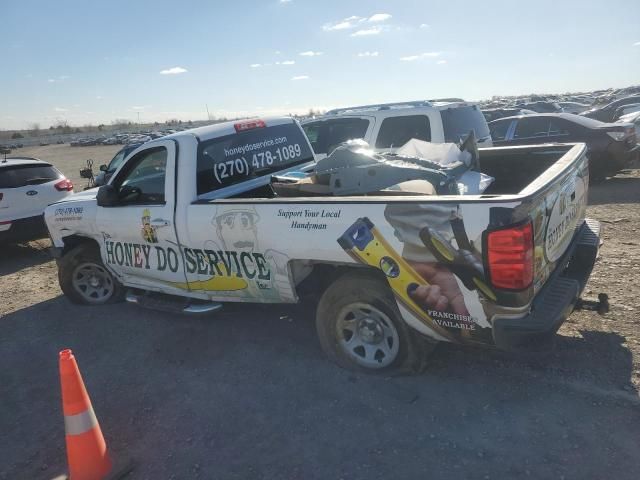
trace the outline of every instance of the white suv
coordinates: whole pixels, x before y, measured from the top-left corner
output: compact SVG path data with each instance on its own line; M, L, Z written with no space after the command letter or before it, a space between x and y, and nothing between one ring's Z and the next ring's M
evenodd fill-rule
M491 147L492 143L489 129L485 118L477 105L458 99L442 99L429 101L419 101L369 105L331 110L322 116L304 121L302 126L313 147L317 160L323 158L342 142L351 139L363 139L378 151L390 151L403 145L412 138L438 143L448 142L457 143L474 129L479 147Z
M0 243L25 241L43 237L47 235L47 229L43 219L43 212L47 206L60 200L73 193L73 184L59 171L49 163L33 158L26 157L0 159Z

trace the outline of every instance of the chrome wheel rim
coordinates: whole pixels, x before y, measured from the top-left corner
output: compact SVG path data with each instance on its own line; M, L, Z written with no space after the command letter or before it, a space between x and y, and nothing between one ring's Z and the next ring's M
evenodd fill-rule
M89 303L104 303L113 295L115 288L114 282L112 276L103 266L93 263L86 262L79 265L75 268L72 278L72 284L75 290Z
M396 327L388 316L380 310L368 304L360 303L353 303L343 308L338 315L337 330L338 344L345 354L359 365L368 368L379 369L390 365L397 358L399 351L399 337Z

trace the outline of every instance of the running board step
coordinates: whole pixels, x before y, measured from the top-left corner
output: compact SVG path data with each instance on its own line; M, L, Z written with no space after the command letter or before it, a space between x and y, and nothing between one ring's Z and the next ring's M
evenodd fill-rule
M184 297L166 295L162 294L148 293L138 294L132 291L128 291L126 295L126 301L146 308L173 313L186 314L204 314L214 312L219 310L224 306L220 303L216 302L204 302L196 303L191 299Z

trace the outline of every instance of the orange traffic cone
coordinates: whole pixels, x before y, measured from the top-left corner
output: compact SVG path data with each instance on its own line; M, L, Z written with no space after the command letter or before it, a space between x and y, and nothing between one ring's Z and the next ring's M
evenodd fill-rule
M68 349L60 352L59 357L59 366L61 381L62 396L69 475L70 480L100 480L106 477L111 470L112 466L104 439L72 351Z

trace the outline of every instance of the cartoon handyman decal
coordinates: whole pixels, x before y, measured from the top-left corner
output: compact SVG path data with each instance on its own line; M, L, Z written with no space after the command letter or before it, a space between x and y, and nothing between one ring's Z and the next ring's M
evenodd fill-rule
M144 209L141 220L142 222L141 235L143 239L147 242L152 243L158 243L158 240L156 231L156 227L151 225L151 214L149 209Z
M217 235L222 243L225 250L232 250L250 252L254 251L258 243L258 236L257 225L260 218L257 212L253 206L247 206L241 205L224 205L219 207L215 217L211 220Z
M272 249L260 253L258 241L258 224L260 217L253 206L235 205L223 205L218 207L216 214L211 221L214 231L207 236L211 239L204 241L203 248L183 247L187 275L189 279L189 284L172 282L173 287L209 292L215 292L217 296L244 298L253 298L264 301L293 301L294 297L289 280L287 264L288 256ZM200 279L192 278L195 273Z
M220 206L212 222L216 230L217 235L226 250L233 250L250 253L260 252L259 239L259 225L260 217L255 208L249 205L236 204ZM290 301L294 299L289 278L287 265L290 258L285 254L273 249L269 249L264 252L264 256L271 268L271 274L268 280L258 279L250 285L248 293L253 296Z

